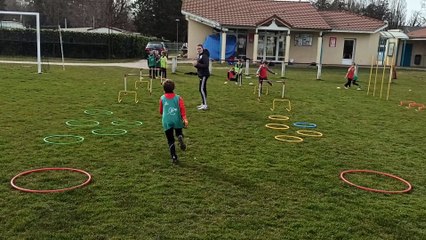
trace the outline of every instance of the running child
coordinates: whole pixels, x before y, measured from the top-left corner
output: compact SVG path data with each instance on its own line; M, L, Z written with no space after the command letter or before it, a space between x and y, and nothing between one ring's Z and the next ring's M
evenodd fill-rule
M272 82L269 80L268 79L268 72L272 73L273 74L277 74L268 68L270 67L267 66L267 62L264 60L263 59L256 73L256 76L258 76L259 83L258 84L258 97L260 98L262 91L262 86L264 81L265 81L270 85L272 86Z
M175 144L175 140L174 133L177 137L181 150L186 150L186 145L184 142L184 138L182 128L188 126L188 122L186 116L186 111L182 97L174 93L175 83L171 80L167 80L163 82L164 95L161 96L159 103L159 110L162 117L162 124L167 140L171 157L172 163L177 164L178 162L178 157L176 153Z
M358 86L357 90L361 90L360 86L359 85L356 81L358 78L356 75L356 65L354 61L350 67L349 67L345 76L345 79L347 79L347 81L344 85L344 88L347 89L351 87L351 84Z

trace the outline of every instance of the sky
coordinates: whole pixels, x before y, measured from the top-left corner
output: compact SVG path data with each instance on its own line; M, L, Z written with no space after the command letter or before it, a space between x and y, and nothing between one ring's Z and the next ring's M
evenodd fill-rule
M418 10L424 10L422 11L426 12L426 9L421 9L422 4L422 1L426 4L426 0L410 0L406 0L407 6L407 16L410 16L413 11Z
M426 14L426 6L425 7L424 9L420 8L422 7L422 2L424 3L423 5L426 5L426 2L426 0L405 0L407 4L407 14L406 12L407 17L411 16L412 12L416 10L423 10L423 13ZM300 1L298 0L281 0L284 1ZM301 0L304 1L309 1L307 0Z

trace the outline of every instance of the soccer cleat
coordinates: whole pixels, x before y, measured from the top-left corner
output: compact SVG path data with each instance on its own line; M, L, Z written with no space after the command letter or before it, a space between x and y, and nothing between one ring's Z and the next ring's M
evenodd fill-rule
M183 140L183 136L181 134L179 137L178 135L178 140L181 150L185 151L186 149L186 145Z
M199 108L197 109L199 110L207 110L208 109L207 105L203 105Z
M204 105L205 104L200 104L202 105L198 105L197 108L198 109L202 108Z
M362 89L358 87L357 89L358 91L362 90Z
M178 158L177 155L172 156L172 159L171 160L173 164L178 164L179 160L178 162Z
M345 89L348 89L348 87L344 86Z

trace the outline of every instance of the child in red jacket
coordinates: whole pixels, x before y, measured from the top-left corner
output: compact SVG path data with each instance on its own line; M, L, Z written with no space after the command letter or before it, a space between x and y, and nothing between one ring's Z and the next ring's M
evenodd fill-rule
M346 89L350 88L351 84L358 86L357 90L361 90L360 85L355 81L359 78L356 75L356 65L355 63L351 63L353 64L349 67L345 76L345 79L347 79L347 81L344 85L345 90Z
M270 67L267 66L267 62L263 60L256 73L256 76L258 76L259 83L258 88L258 95L259 99L262 92L262 86L264 81L265 81L270 85L272 86L272 82L269 80L268 79L268 72L272 73L273 74L277 74L268 68Z

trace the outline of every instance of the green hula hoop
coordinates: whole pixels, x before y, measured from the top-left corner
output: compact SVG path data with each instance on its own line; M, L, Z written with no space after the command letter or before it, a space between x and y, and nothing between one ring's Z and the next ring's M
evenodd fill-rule
M100 123L98 121L90 120L70 120L65 122L66 124L67 125L73 127L89 127L98 126Z
M114 113L111 111L99 109L90 109L88 110L84 110L84 114L85 113L89 115L111 115Z
M127 133L127 130L123 129L112 129L111 132L101 132L104 130L104 131L108 131L108 129L95 129L96 130L92 130L92 134L103 136L114 136L123 135Z
M75 135L51 135L44 138L43 137L44 142L51 144L64 145L68 144L72 144L79 143L84 141L84 137ZM77 140L73 142L65 142L51 141L48 139L53 138L63 138L61 137L72 138L76 138Z
M130 121L122 120L118 120L116 121L112 121L111 123L112 125L121 126L139 126L143 124L143 122L141 121Z

